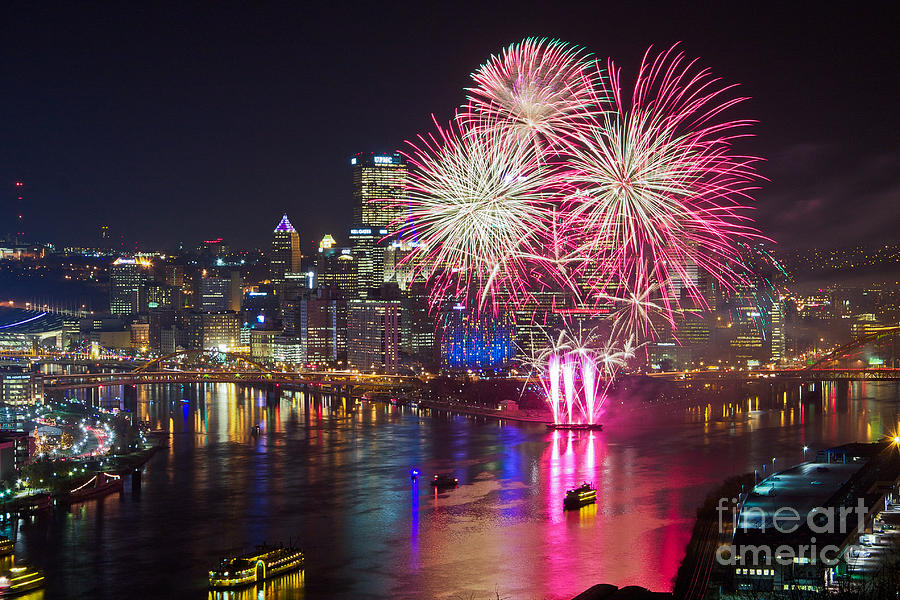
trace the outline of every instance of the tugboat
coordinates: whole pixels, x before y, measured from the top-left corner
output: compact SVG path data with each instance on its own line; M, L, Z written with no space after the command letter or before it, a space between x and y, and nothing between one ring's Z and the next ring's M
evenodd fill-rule
M596 489L586 482L582 486L567 491L564 501L564 510L570 510L577 509L583 506L596 503Z
M216 568L209 571L209 588L214 589L232 589L247 586L264 581L290 571L302 568L304 561L304 556L301 550L292 546L279 546L259 545L254 551L237 556L224 558Z
M435 474L432 480L431 484L435 489L439 490L455 488L458 486L458 479L451 474Z

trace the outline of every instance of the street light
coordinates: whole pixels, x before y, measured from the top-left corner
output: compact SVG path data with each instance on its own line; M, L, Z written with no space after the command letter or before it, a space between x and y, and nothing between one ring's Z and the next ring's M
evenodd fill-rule
M806 459L806 454L809 448L807 447L809 446L804 445L803 448L803 456L804 462Z

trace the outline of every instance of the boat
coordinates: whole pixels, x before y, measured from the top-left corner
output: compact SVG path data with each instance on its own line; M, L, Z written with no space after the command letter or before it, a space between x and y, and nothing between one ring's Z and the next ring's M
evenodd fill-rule
M43 585L44 575L42 571L22 564L9 567L8 572L0 573L0 597L14 596L39 588Z
M255 436L259 436L261 432L261 429L259 425L257 424L258 425L254 425L251 429L251 435Z
M261 545L256 547L254 551L236 556L224 558L215 569L209 571L209 588L214 589L230 589L243 587L262 582L284 573L302 568L304 561L303 552L294 546L279 546Z
M104 496L122 490L123 486L123 480L121 476L104 472L100 472L84 483L70 491L64 496L64 500L70 503L74 503L93 498Z
M454 488L458 486L458 479L451 474L435 474L431 482L431 485L438 490L445 489Z
M410 470L410 479L413 481L417 481L420 474L419 470L414 468Z
M598 431L603 429L603 425L599 423L588 424L586 423L547 423L546 425L549 430L580 430L591 431L596 430Z
M577 509L583 506L596 503L596 489L586 482L582 486L567 491L564 500L564 510L568 510Z

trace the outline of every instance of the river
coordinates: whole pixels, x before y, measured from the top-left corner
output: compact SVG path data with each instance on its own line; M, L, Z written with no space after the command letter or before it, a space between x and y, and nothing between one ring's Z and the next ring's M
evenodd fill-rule
M0 532L14 537L16 556L47 571L46 590L31 598L206 598L206 572L224 552L264 542L298 541L307 555L304 571L240 596L244 598L512 598L569 598L596 583L639 585L655 590L669 590L690 535L696 508L710 490L728 475L798 462L821 447L854 441L875 440L898 428L898 386L893 383L854 383L846 397L827 386L821 397L772 394L655 407L636 399L607 407L604 431L593 433L548 432L543 426L426 413L411 409L287 391L268 404L264 391L232 385L148 386L137 389L138 417L171 432L169 445L149 462L138 491L127 484L123 493L30 519L0 524ZM598 505L566 513L561 509L564 491L585 481L598 484ZM460 481L459 489L435 495L427 480L435 472L453 472ZM80 392L87 400L115 407L123 393L121 387ZM423 481L413 484L408 475L411 466L422 470Z

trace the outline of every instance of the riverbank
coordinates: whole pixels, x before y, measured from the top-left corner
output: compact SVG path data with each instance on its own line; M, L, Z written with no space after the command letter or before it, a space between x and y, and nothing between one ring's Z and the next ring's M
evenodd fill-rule
M477 407L461 403L431 401L433 400L423 400L418 403L418 407L438 411L475 416L479 416L502 420L508 420L533 423L547 424L552 422L552 417L549 412L532 410L527 411L515 410L492 409L483 407Z

